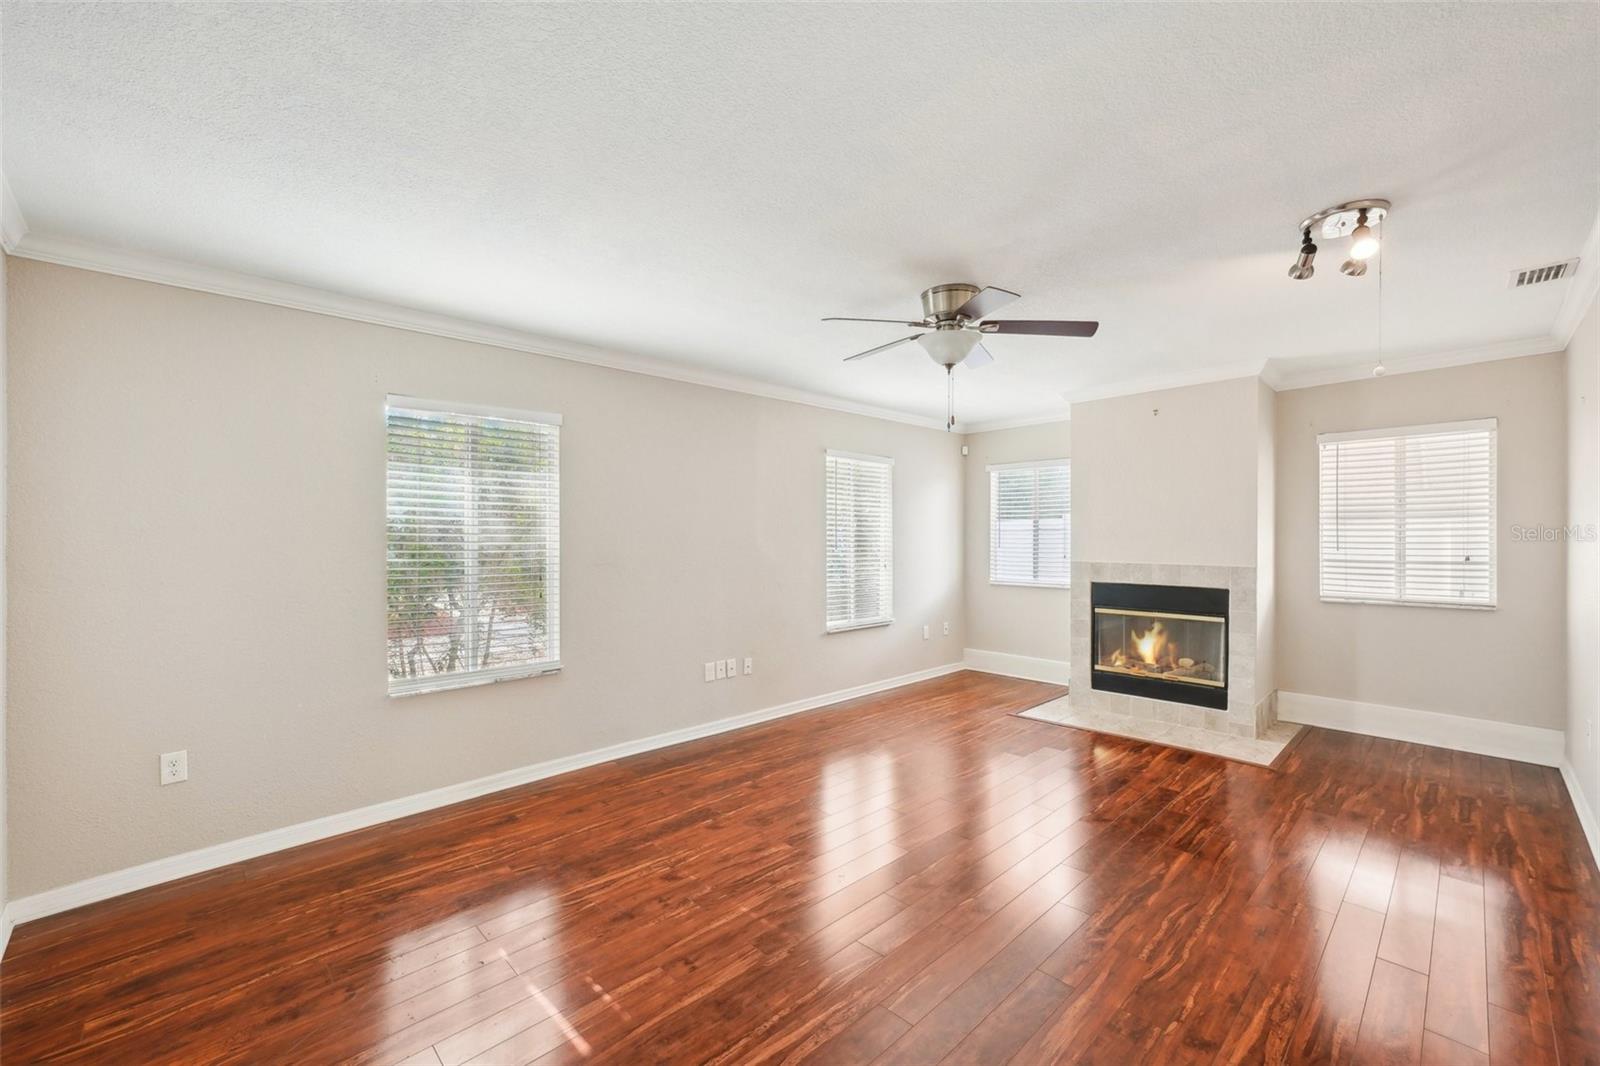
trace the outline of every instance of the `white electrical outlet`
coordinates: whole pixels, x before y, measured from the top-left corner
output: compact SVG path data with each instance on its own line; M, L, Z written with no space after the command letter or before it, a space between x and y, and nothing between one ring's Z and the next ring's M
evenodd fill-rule
M925 624L922 628L922 638L926 640L930 639L930 626Z
M753 674L753 657L745 657L744 661L743 672L747 677Z
M717 676L717 664L710 661L704 662L704 681L711 682L715 680Z
M714 667L716 679L725 679L727 676L727 660L721 659L715 661Z
M165 753L160 756L160 785L167 785L181 782L187 780L187 751L181 751Z

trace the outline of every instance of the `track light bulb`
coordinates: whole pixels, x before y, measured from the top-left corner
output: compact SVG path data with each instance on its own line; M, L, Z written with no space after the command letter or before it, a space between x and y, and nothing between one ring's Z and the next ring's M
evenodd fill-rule
M1348 259L1341 266L1341 273L1347 276L1356 277L1364 276L1367 271L1367 266L1366 262L1356 259Z
M1318 247L1312 242L1309 229L1303 233L1303 240L1298 257L1288 272L1290 278L1296 280L1305 280L1313 276L1314 272L1313 262Z
M1379 241L1367 222L1367 213L1364 209L1359 212L1357 227L1352 231L1350 253L1352 259L1363 261L1375 254L1379 248Z

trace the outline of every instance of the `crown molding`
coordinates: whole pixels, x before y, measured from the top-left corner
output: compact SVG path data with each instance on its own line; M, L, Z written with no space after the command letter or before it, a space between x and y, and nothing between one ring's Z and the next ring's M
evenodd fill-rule
M1475 347L1404 352L1387 355L1383 360L1386 376L1555 353L1565 349L1567 343L1559 337L1544 336ZM1276 392L1371 379L1374 356L1370 356L1360 364L1293 372L1274 362L1263 376Z
M197 265L71 239L31 234L24 229L11 254L27 259L421 333L707 387L941 431L945 430L944 420L772 384L745 377L681 366L658 360L570 342L559 341L507 328L241 273Z
M1070 411L1032 416L965 423L958 422L956 429L963 434L971 434L1070 422Z
M1577 274L1573 277L1553 326L1553 335L1561 339L1563 348L1569 345L1586 314L1600 293L1600 212L1579 254L1580 261Z
M2 171L0 171L0 246L6 253L15 254L28 231L26 220Z
M699 369L422 310L66 238L32 234L4 176L0 172L0 243L9 254L34 260L532 354L940 431L946 430L943 419L767 383L747 377ZM1563 351L1600 289L1600 221L1599 217L1582 251L1580 269L1563 303L1552 335L1476 347L1394 353L1383 358L1387 374L1407 373ZM1369 379L1373 355L1354 365L1296 372L1283 360L1259 360L1155 375L1062 393L1062 399L1071 404L1256 376L1276 392ZM958 423L956 433L969 434L1071 421L1067 412Z

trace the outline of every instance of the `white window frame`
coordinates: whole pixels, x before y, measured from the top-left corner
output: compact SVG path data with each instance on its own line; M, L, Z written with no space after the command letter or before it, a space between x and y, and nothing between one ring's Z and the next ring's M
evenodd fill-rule
M555 633L555 656L551 659L406 679L388 678L388 696L403 697L557 673L562 669L560 654L560 537L561 453L559 433L563 418L557 413L521 410L487 405L433 400L390 394L386 398L384 414L386 493L385 524L389 522L388 483L388 421L391 408L412 412L495 419L531 423L556 428L555 517L554 548L548 592L550 621ZM387 583L387 532L385 578Z
M988 525L989 581L990 586L1070 589L1071 541L1071 466L1070 457L1055 458L988 465L985 469L990 481L989 519ZM1036 580L1028 581L996 578L996 540L998 519L996 491L998 487L996 475L1007 471L1048 469L1060 467L1067 471L1068 493L1065 532L1066 556L1064 560L1065 579L1060 582ZM1037 509L1037 477L1035 477L1035 509ZM1035 553L1037 556L1037 528L1035 534ZM1035 562L1035 573L1039 570Z
M829 449L825 453L823 488L824 500L824 546L823 591L825 632L829 634L886 626L893 624L894 556L894 540L893 521L894 497L893 458L868 454ZM889 481L889 493L886 536L887 546L888 593L885 613L873 618L852 618L836 622L829 618L828 565L833 501L828 491L828 465L837 459L858 463L878 464L886 467Z
M1317 541L1319 598L1322 602L1490 611L1498 609L1498 418L1492 418L1319 434L1316 439L1318 488ZM1325 592L1324 569L1328 563L1323 546L1322 449L1326 445L1359 440L1395 440L1484 430L1489 434L1488 551L1488 596L1486 600L1458 600L1406 596L1404 589L1406 554L1405 506L1406 474L1402 448L1396 448L1396 545L1394 562L1398 595L1394 597L1367 597L1330 595Z

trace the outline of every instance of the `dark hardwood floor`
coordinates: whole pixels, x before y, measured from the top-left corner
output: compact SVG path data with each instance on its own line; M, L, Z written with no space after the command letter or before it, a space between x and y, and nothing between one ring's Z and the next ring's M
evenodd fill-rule
M615 763L214 872L20 927L0 967L0 1053L6 1062L497 1063L810 1061L832 1063L1261 1062L1600 1063L1600 883L1558 773L1546 768L1328 731L1310 731L1274 770L1018 719L1009 713L1058 694L1053 687L967 672L751 729Z

